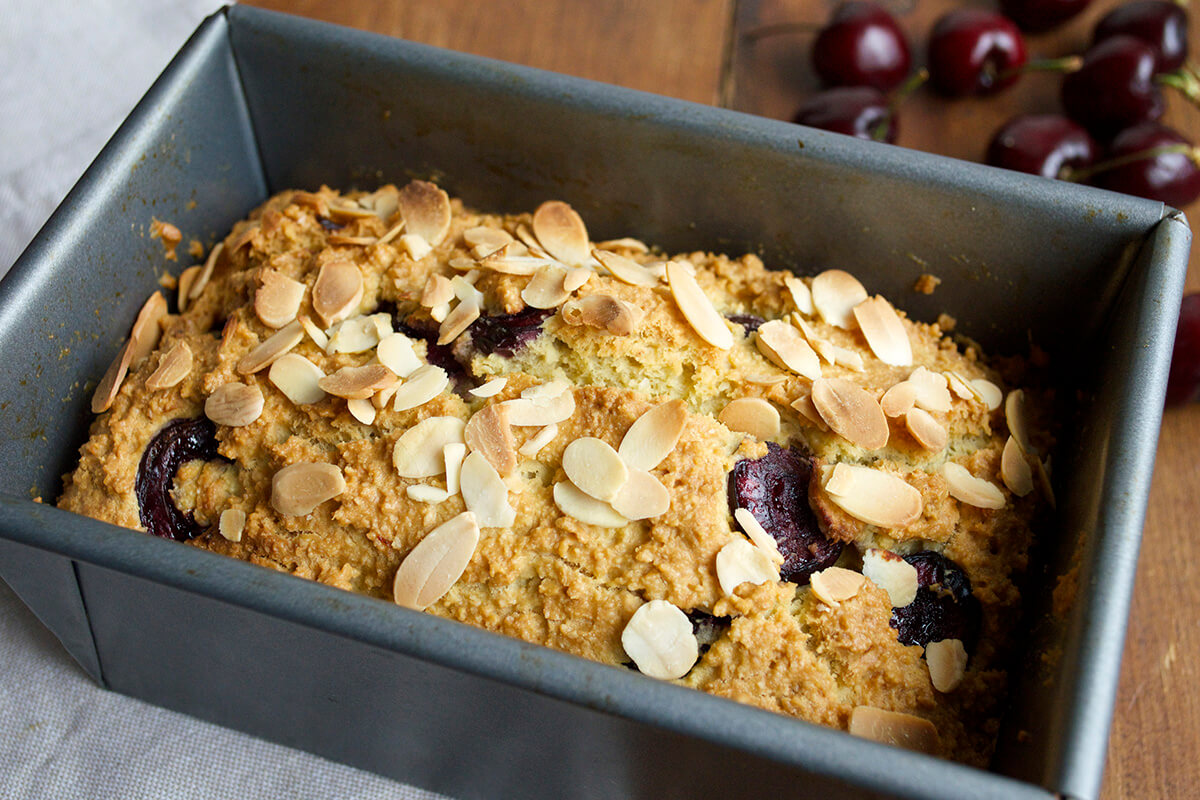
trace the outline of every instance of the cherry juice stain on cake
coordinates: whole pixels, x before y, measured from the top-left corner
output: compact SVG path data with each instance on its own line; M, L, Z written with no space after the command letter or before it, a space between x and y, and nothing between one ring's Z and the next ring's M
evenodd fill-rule
M217 460L219 456L214 423L204 417L193 419L177 419L169 423L153 437L147 446L140 461L135 483L141 524L153 535L178 541L188 541L204 531L195 521L192 514L179 511L170 496L171 485L181 465L192 460Z
M510 358L540 335L543 323L553 312L549 310L527 308L517 314L488 316L482 316L468 329L472 349L476 352L485 355L496 354Z
M890 625L898 631L898 640L907 645L926 645L931 642L947 639L960 639L968 651L972 650L977 639L981 622L981 605L973 595L968 577L957 563L933 551L923 551L903 557L907 562L916 568L919 588L913 601L906 606L893 608Z

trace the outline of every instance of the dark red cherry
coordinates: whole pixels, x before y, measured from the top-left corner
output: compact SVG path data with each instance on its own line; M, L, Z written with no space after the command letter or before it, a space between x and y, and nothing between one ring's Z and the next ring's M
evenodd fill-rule
M1166 400L1167 405L1182 405L1200 400L1200 293L1187 295L1183 298L1176 333L1167 389Z
M1112 140L1105 164L1111 162L1112 166L1099 165L1092 182L1104 188L1159 201L1178 208L1185 206L1200 196L1200 168L1196 165L1197 155L1195 148L1179 133L1164 125L1153 121L1141 123L1123 131Z
M896 116L889 108L887 98L877 89L865 86L855 87L840 87L826 90L813 95L802 104L793 119L796 123L870 140L895 143L898 129Z
M819 32L812 47L812 57L815 70L826 86L869 86L886 92L900 84L908 74L911 62L908 44L895 19L877 3L853 0L839 6L825 26Z
M471 346L474 351L486 355L494 353L509 358L540 335L543 323L551 316L551 312L530 307L516 314L505 315L481 316L469 329Z
M1155 51L1140 40L1127 36L1114 36L1095 45L1086 53L1081 68L1063 77L1061 99L1068 116L1085 126L1092 134L1102 139L1108 139L1119 131L1143 121L1159 119L1165 106L1161 90L1155 82Z
M1165 0L1141 0L1120 5L1103 17L1095 26L1093 44L1120 35L1127 35L1139 39L1153 48L1156 54L1156 72L1166 72L1178 69L1186 62L1188 51L1187 31L1188 21L1186 12L1179 4Z
M1054 114L1030 114L1015 117L999 129L993 137L988 148L986 162L991 165L1050 178L1068 178L1072 171L1092 166L1098 154L1098 146L1084 128L1066 117Z
M1022 34L1011 20L995 12L977 8L964 8L950 11L938 19L934 26L929 43L928 62L932 85L941 93L951 96L992 93L1007 87L1017 80L1020 69L1029 61Z
M890 625L897 630L899 640L902 644L927 646L930 642L948 639L960 639L968 651L972 650L977 639L981 623L981 609L979 601L973 596L969 579L958 564L934 551L923 551L903 558L916 568L918 576L918 590L913 601L906 606L893 608Z
M1036 32L1048 30L1065 22L1078 14L1090 4L1091 0L1000 0L1000 8L1003 13L1015 22L1023 31Z
M725 316L729 321L734 323L743 327L744 331L747 335L757 330L766 320L753 314L730 314Z
M194 460L215 460L220 458L214 423L203 417L195 419L177 419L168 423L148 443L140 461L135 480L135 491L138 501L140 522L149 533L164 538L187 542L204 531L195 521L192 514L179 511L170 494L176 474L182 464Z

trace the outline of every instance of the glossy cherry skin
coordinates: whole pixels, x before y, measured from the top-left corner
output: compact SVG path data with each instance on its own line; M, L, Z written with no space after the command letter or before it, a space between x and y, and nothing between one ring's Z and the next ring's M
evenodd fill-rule
M1200 196L1200 169L1186 152L1173 152L1155 155L1098 173L1093 181L1098 185L1108 189L1160 201L1180 209ZM1164 125L1152 121L1141 123L1121 132L1113 139L1107 155L1108 159L1116 159L1145 152L1156 148L1175 145L1191 147L1190 143L1180 134Z
M929 42L928 61L931 82L935 89L949 97L992 93L1003 89L1015 82L1019 76L1018 70L1028 62L1028 55L1022 35L1014 23L998 13L978 8L964 8L948 12L935 23Z
M1166 397L1167 405L1182 405L1200 400L1200 293L1186 295L1183 299L1176 332Z
M1093 135L1106 140L1123 129L1141 122L1161 118L1165 105L1161 90L1154 80L1156 60L1155 50L1140 40L1129 36L1114 36L1097 44L1086 52L1081 68L1064 76L1060 97L1068 116L1085 126Z
M897 132L897 121L894 114L889 111L886 97L879 91L871 87L840 87L817 93L804 102L792 120L800 124L866 139L894 143Z
M1128 35L1143 41L1156 51L1156 72L1167 72L1176 70L1186 62L1188 51L1187 31L1188 23L1186 11L1177 4L1168 0L1142 0L1121 5L1104 16L1095 26L1093 44L1120 35Z
M826 86L869 86L886 92L899 85L908 74L911 64L909 46L895 19L876 3L853 0L839 6L826 25L819 32L811 49L814 69Z
M1000 0L1000 10L1024 31L1033 32L1045 31L1060 25L1078 14L1090 4L1091 0Z
M1063 116L1054 114L1029 114L1013 118L997 131L988 147L986 162L991 165L1050 178L1064 178L1070 171L1090 166L1095 162L1099 149L1096 143L1083 127Z

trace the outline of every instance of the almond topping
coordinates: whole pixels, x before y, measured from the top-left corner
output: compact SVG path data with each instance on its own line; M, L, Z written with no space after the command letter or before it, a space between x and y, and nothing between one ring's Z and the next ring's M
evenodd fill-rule
M901 478L874 468L839 463L834 468L825 488L833 502L852 516L866 523L886 528L903 528L919 519L923 510L923 500L920 492Z
M908 431L918 443L925 449L935 453L943 450L948 442L948 433L945 427L926 411L915 407L908 410L905 415L905 424Z
M734 513L735 520L754 544L765 553L771 562L777 566L784 562L784 558L778 548L778 544L774 537L767 532L749 510L744 508L737 508Z
M733 595L736 588L746 582L756 585L780 580L777 568L763 551L745 539L738 538L731 541L722 547L716 558L716 571L719 583L725 595Z
M339 467L325 463L297 463L285 467L276 472L272 480L271 503L276 511L286 516L306 516L323 503L341 494L347 487Z
M417 610L423 610L444 596L459 579L468 566L478 544L480 530L474 515L467 511L447 521L428 533L405 558L398 569L394 580L393 597L398 605Z
M507 377L501 376L489 380L480 386L468 391L470 395L480 398L487 398L492 397L500 393L506 385L507 381Z
M448 490L425 484L414 484L406 487L405 492L406 496L413 501L422 503L435 505L443 502L449 498L451 494Z
M280 328L295 320L306 289L304 284L287 277L275 270L269 269L263 272L261 278L262 283L255 293L254 308L257 316L267 327Z
M318 366L306 358L295 353L287 353L272 363L267 378L295 405L311 404L321 401L327 395L319 383L326 376Z
M541 246L556 259L570 266L581 266L589 262L589 243L587 231L582 219L568 203L558 201L548 201L539 206L533 215L532 224L533 232Z
M398 198L399 210L408 233L419 235L432 246L436 246L442 241L449 229L451 218L451 205L447 193L432 183L415 179L400 190Z
M553 264L547 264L538 269L522 291L521 296L527 305L539 309L546 309L555 308L569 299L571 291L565 288L564 281L568 274L566 268Z
M997 409L1003 400L1003 392L993 383L985 379L976 379L969 382L971 387L975 390L990 411Z
M629 468L649 471L658 466L674 449L683 431L687 417L686 407L681 400L671 400L655 406L644 413L632 424L624 436L618 448L619 456Z
M615 511L609 503L592 498L567 481L561 481L555 484L553 491L554 500L560 511L572 518L586 524L607 528L621 528L628 524L629 520Z
M465 444L460 442L452 442L443 446L443 458L445 466L446 484L446 489L449 494L457 494L460 490L461 469L467 453L467 448Z
M471 416L466 425L464 434L466 443L471 450L482 454L501 477L505 477L512 473L517 464L514 438L507 417L507 410L502 403L486 406Z
M629 303L605 294L592 294L564 304L560 313L565 323L576 326L583 325L604 330L614 335L628 335L634 331L644 315L641 310Z
M475 514L480 527L510 527L515 520L515 511L508 502L508 488L498 473L480 452L471 452L464 459L459 477L461 494L467 509Z
M778 366L812 380L821 378L821 367L816 353L796 328L781 320L772 320L761 325L756 334L756 343L760 352Z
M786 286L792 299L798 310L802 314L811 316L814 312L814 309L811 292L807 284L795 276L787 276L784 280Z
M1004 483L1013 494L1019 497L1023 497L1029 494L1033 488L1033 478L1030 466L1014 437L1010 435L1007 440L1002 453L1001 464L1001 477Z
M655 287L658 283L658 279L645 270L639 263L625 256L605 250L593 249L592 254L614 277L623 282L631 285L647 287Z
M880 295L871 299L865 300L854 307L853 314L873 353L886 364L894 366L910 366L913 359L910 341L901 319L889 302Z
M400 386L394 394L394 410L399 411L407 410L421 406L438 396L449 386L449 379L446 372L442 368L432 365L425 365L411 373Z
M813 423L819 430L826 431L829 429L817 410L812 400L810 391L803 391L796 399L791 402L791 407L800 413L804 418Z
M780 414L771 403L760 398L747 397L734 400L725 406L717 417L730 430L749 434L760 440L771 440L780 434Z
M550 402L522 398L506 401L503 404L508 411L509 424L515 426L542 426L564 422L574 414L576 407L573 391L564 391Z
M627 250L632 252L649 253L649 247L643 242L637 239L629 237L622 238L600 242L596 244L596 248L606 251L619 250Z
M411 233L400 235L399 240L400 244L414 261L419 261L433 251L433 247L424 237Z
M244 511L237 509L226 509L221 512L219 519L218 531L221 536L231 542L241 542L246 520L246 515Z
M949 370L944 373L947 379L950 390L961 399L968 400L977 400L981 402L985 402L981 394L962 376L951 370Z
M1034 460L1034 467L1039 486L1048 503L1052 509L1056 508L1056 499L1050 477L1049 473L1048 464L1035 457Z
M656 679L669 680L681 678L689 672L699 657L699 644L693 632L692 623L681 610L665 600L652 600L639 607L621 633L622 647L643 674Z
M886 391L880 401L881 407L887 417L898 417L903 416L914 407L917 395L917 387L907 381L903 381L894 385Z
M301 342L304 335L302 325L298 322L293 322L283 327L240 359L236 368L238 373L246 375L255 373L270 365Z
M124 344L98 384L92 398L91 409L94 414L102 413L110 408L126 377L134 348L133 341L129 340Z
M532 438L531 436L519 449L519 453L529 458L534 458L543 447L555 438L558 432L558 426L555 424L550 424L540 429Z
M362 275L358 267L350 261L327 261L321 268L312 290L312 304L314 310L328 327L350 316L357 308L363 297L364 285Z
M1031 451L1025 414L1024 391L1019 389L1010 391L1005 401L1005 411L1007 425L1011 434L1023 452L1027 453Z
M898 554L885 550L871 548L867 550L863 557L863 575L888 594L892 607L905 607L914 601L919 585L917 569Z
M377 415L377 410L370 399L350 399L347 403L347 408L353 417L359 422L365 425L372 425Z
M399 379L389 368L380 363L373 363L362 366L341 368L331 375L319 379L318 384L323 390L335 396L347 399L367 400L378 391L394 385Z
M445 471L444 449L447 444L464 442L465 423L457 417L428 417L404 432L396 441L393 451L393 463L400 477L420 479L440 475Z
M210 281L215 269L216 262L224 248L224 242L218 242L210 251L201 271L197 276L188 293L189 300L195 300L200 297L204 289Z
M328 343L325 349L328 354L345 353L355 353L364 352L376 347L379 341L379 328L371 318L366 316L357 316L337 323L329 329Z
M580 267L569 269L563 281L563 287L568 292L574 292L589 282L595 273L591 269Z
M321 328L320 328L306 315L300 314L297 319L304 331L314 343L319 348L324 351L328 347L329 339Z
M463 231L463 240L470 247L486 247L488 252L493 252L506 244L513 241L512 235L501 229L484 226L477 226Z
M849 723L849 734L877 742L928 754L935 754L938 749L938 732L932 722L922 718L900 712L889 711L867 706L857 706L852 711Z
M376 358L396 375L405 379L422 366L422 362L416 354L411 339L402 333L390 333L379 340L376 350Z
M612 500L629 478L629 471L616 450L602 440L592 437L581 437L568 444L563 453L562 466L569 479L581 490L594 498L608 502Z
M628 479L610 502L614 510L631 520L647 519L659 516L670 509L670 493L656 477L649 472L641 470L629 470Z
M947 639L929 643L924 650L933 687L940 693L948 693L953 691L960 685L965 673L968 657L962 641L958 639Z
M845 271L834 269L820 273L812 280L811 291L813 304L816 310L826 322L839 328L853 330L857 323L854 317L853 308L868 298L866 290L858 280Z
M516 243L510 243L483 258L478 262L479 266L498 273L521 276L532 275L540 268L548 263L547 259L528 255L517 255L520 245Z
M442 275L430 275L426 282L419 302L423 307L430 308L439 305L449 303L455 295L449 279Z
M226 383L216 389L206 400L204 409L207 417L215 423L231 427L239 427L251 424L260 417L264 407L264 398L258 386L238 383Z
M941 472L947 483L951 495L960 501L979 508L994 509L1004 508L1005 498L1003 492L991 482L974 476L964 467L951 461L942 465Z
M718 313L693 276L681 262L671 261L666 264L666 274L672 295L681 312L698 335L707 343L722 350L729 350L733 344L733 335L724 318Z
M890 431L885 415L879 403L870 394L853 382L839 378L819 378L813 382L811 397L816 408L825 422L837 433L855 445L871 450L883 447L887 444Z
M140 310L131 330L130 339L132 346L130 361L131 366L137 365L155 349L161 337L162 329L160 322L167 314L167 302L160 292L154 292L146 301Z
M473 297L471 299L459 302L451 311L439 326L439 336L437 342L438 346L448 344L453 341L481 316L480 306Z
M923 367L917 367L906 381L915 389L915 405L927 411L934 413L947 413L951 406L951 399L946 377L940 373L934 373Z
M571 384L565 381L553 380L548 382L528 387L521 392L521 397L534 401L537 405L548 405L570 388Z
M838 607L842 601L848 600L856 596L866 579L863 574L839 567L829 567L824 570L813 573L810 579L810 586L815 596L824 603L832 607Z
M193 355L191 350L185 342L178 342L164 355L155 371L146 379L146 387L153 391L175 386L179 383L190 373L193 363Z
M177 304L181 314L185 312L191 304L190 293L203 269L201 265L196 265L183 270L179 277L178 286Z

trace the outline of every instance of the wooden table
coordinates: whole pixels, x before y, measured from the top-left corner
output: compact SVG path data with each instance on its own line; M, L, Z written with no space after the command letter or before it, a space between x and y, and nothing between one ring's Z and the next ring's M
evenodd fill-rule
M589 0L387 0L249 0L253 4L414 40L690 100L785 119L817 85L808 58L811 34L800 31L757 37L746 34L780 23L822 23L837 0ZM1200 562L1200 537L1192 538L1200 512L1200 407L1167 411L1164 419L1105 777L1104 798L1184 798L1200 792L1200 581L1190 579L1189 566ZM1014 113L1057 111L1058 77L1034 73L999 97L946 101L921 91L903 109L899 145L980 161L992 132ZM1086 13L1057 32L1029 38L1034 55L1051 56L1083 52L1094 20L1117 2L1097 0ZM882 0L895 13L914 44L914 62L923 64L924 42L934 19L963 0ZM1170 97L1167 121L1195 141L1200 138L1200 111ZM1199 246L1193 249L1188 290L1200 290ZM1200 14L1192 13L1192 48L1200 47ZM1200 215L1200 203L1186 211Z

